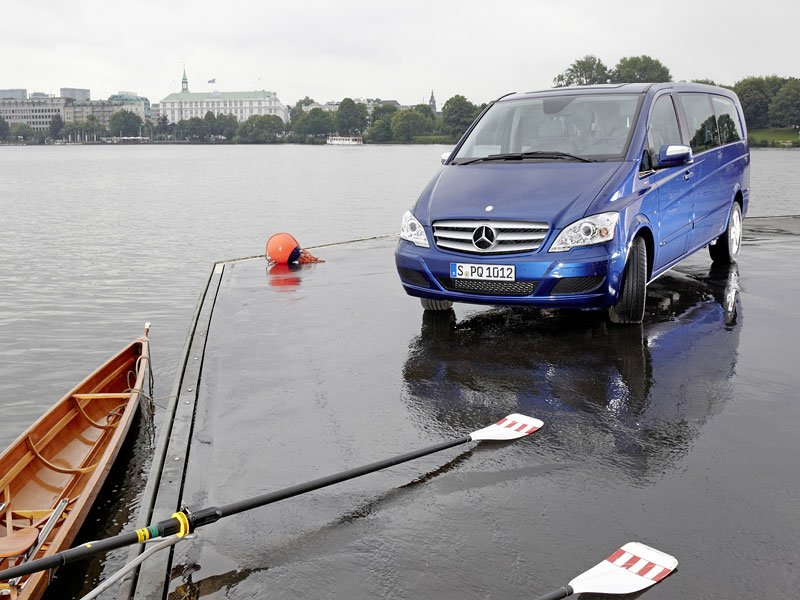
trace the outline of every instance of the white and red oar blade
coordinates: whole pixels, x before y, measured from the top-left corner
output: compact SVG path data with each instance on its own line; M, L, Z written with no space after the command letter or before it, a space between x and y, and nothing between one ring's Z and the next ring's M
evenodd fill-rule
M678 561L672 556L638 542L629 542L612 554L602 562L572 580L570 584L576 594L583 593L630 594L644 589L657 583L669 575L678 566Z
M529 435L533 433L543 426L543 422L537 419L516 413L507 416L496 423L492 425L471 433L470 436L473 441L496 440L514 440Z

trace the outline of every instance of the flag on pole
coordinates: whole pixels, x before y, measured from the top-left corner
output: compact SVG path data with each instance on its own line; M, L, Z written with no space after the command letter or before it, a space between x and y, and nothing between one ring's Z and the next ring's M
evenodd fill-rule
M214 84L216 82L215 77L214 79L208 80L209 85L210 84Z

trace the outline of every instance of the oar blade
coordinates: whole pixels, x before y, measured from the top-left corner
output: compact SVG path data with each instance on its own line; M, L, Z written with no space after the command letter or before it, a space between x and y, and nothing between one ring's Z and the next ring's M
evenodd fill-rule
M543 422L535 418L515 413L507 416L494 424L474 432L469 435L473 441L497 440L503 441L517 439L529 435L533 433L543 426Z
M659 582L676 569L678 562L676 558L653 548L637 542L630 542L623 546L599 564L575 578L570 583L575 593L629 594L642 590Z

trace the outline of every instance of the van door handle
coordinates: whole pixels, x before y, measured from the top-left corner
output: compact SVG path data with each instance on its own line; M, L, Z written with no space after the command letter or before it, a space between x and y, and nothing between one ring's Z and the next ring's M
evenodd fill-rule
M693 172L689 170L687 170L684 175L684 179L686 180L690 179L693 175Z

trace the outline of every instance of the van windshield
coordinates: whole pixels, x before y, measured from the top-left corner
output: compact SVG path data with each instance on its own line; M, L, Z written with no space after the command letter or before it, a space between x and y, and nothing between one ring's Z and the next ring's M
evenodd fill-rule
M626 152L642 95L638 94L577 94L502 101L498 102L489 109L465 141L454 158L451 164L465 164L497 155L497 159L505 160L526 159L621 160Z

